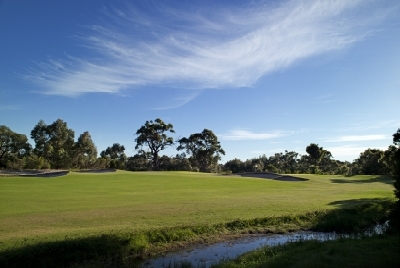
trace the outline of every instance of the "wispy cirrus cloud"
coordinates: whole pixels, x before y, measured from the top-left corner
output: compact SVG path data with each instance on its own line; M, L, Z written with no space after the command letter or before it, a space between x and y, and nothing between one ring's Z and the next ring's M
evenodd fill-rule
M19 110L20 108L21 107L9 105L0 105L0 110Z
M330 138L325 139L324 142L358 142L365 141L384 140L390 138L389 136L380 134L376 134L378 135L351 135L341 136Z
M400 125L400 120L398 119L391 119L383 121L370 119L369 121L364 121L360 123L356 123L352 125L345 128L338 129L338 131L344 132L365 131L373 129L385 129L392 128L397 129ZM360 117L365 118L363 117L367 117L370 115L357 114L353 114L351 115L344 115L347 116Z
M219 137L223 140L266 140L278 138L286 136L301 133L305 133L309 131L307 129L303 129L298 131L289 131L277 130L261 133L255 133L251 131L244 129L232 129L234 130L230 130L227 134L219 134L218 137Z
M103 9L103 23L87 26L86 31L80 34L81 44L97 54L97 58L88 58L82 55L72 56L37 63L24 77L42 87L44 93L67 96L76 96L84 93L101 92L114 93L126 90L156 85L179 88L200 89L251 86L262 76L285 68L300 60L348 47L373 33L373 29L394 10L393 4L383 8L373 6L379 1L348 0L326 1L311 1L291 0L273 6L261 1L231 9L224 8L193 7L183 10L178 10L158 3L141 7L131 7Z
M194 91L190 92L184 92L179 95L181 96L175 97L165 101L167 103L162 106L153 109L156 110L165 110L178 108L188 103L195 98L200 94L200 91Z
M333 94L329 94L327 95L326 95L318 97L316 102L319 103L330 103L335 102L338 100L336 99L331 98L335 95Z

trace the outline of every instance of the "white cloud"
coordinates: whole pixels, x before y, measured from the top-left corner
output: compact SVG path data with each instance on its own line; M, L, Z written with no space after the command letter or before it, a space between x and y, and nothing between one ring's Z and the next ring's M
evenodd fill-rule
M328 139L324 140L324 142L341 142L360 141L364 141L383 140L391 138L386 135L348 135L346 136L341 136Z
M365 38L395 7L377 8L373 5L379 1L348 0L326 1L309 1L291 0L274 7L262 2L235 9L218 8L204 10L198 9L184 12L164 6L151 6L151 14L132 8L104 10L108 24L88 26L89 32L81 34L85 46L98 53L99 57L89 59L81 56L39 63L24 78L40 85L47 94L74 96L84 93L97 92L115 93L120 91L153 85L197 89L252 86L260 76L283 69L302 59L345 48Z
M255 133L245 130L238 129L236 130L230 130L228 134L224 134L218 135L223 140L264 140L277 138L285 136L286 136L293 133L292 132L276 131L271 132L267 133Z

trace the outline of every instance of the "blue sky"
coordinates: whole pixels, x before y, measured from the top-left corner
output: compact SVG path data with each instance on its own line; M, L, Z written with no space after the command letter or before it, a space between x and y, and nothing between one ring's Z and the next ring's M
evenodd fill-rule
M291 150L304 154L307 145L314 142L331 151L335 159L352 161L366 148L386 149L392 142L392 135L400 126L400 2L390 0L282 1L57 1L0 0L0 124L9 126L13 131L28 135L41 118L49 125L60 117L74 130L76 138L85 131L89 131L99 152L115 143L124 144L128 156L135 154L134 132L147 121L159 118L174 125L175 138L187 136L207 128L216 133L226 153L222 162L235 158L244 159ZM176 150L172 148L162 152L168 155L176 155Z

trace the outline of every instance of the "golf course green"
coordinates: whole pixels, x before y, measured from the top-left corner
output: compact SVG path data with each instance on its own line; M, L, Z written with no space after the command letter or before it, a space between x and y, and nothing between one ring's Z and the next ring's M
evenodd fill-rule
M250 178L186 172L138 172L119 171L115 172L91 174L72 172L65 176L46 178L4 177L0 178L0 240L4 242L37 237L62 237L68 235L87 235L104 233L141 231L167 227L217 224L239 219L243 220L303 213L320 209L347 208L380 199L394 199L393 194L392 178L385 176L359 176L347 177L332 175L296 175L310 180L296 182L254 178Z

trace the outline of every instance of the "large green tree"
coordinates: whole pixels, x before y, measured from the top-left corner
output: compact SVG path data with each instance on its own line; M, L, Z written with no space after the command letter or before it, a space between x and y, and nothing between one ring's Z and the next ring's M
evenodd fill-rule
M284 173L295 173L297 168L297 164L299 156L299 153L298 153L294 151L289 151L285 150L285 152L282 156L281 160L282 160L283 169Z
M311 143L310 145L306 147L306 151L309 155L311 164L314 168L314 172L312 173L318 173L320 169L321 169L320 164L328 164L330 159L332 156L330 152L324 149L317 144Z
M105 158L109 157L111 159L119 159L124 160L126 157L125 152L124 154L125 148L124 146L119 144L120 143L114 143L111 147L107 147L105 151L104 149L100 154L101 157Z
M395 169L394 178L395 179L394 186L395 189L394 192L397 199L395 208L393 209L392 214L391 225L397 229L399 232L400 230L400 127L394 135L393 133L393 142L397 148L397 151L396 151L394 156L395 160L393 164L394 164L394 171Z
M271 169L271 165L281 172L284 173L296 173L298 158L299 158L299 154L297 152L284 150L286 151L283 153L276 153L272 156L267 159L266 158L265 156L262 157L264 162L265 162L265 166L268 171L272 171ZM269 168L266 167L269 166Z
M140 151L138 152L145 156L149 156L152 161L153 167L157 171L160 167L160 161L159 152L163 150L167 147L173 145L174 142L172 137L167 136L166 132L175 133L173 125L164 123L161 119L157 118L154 122L152 120L148 121L142 126L138 129L136 133L137 137L135 140L136 144L135 149Z
M395 185L394 183L395 189L395 194L396 196L399 200L399 205L400 203L400 130L399 128L395 134L393 134L393 142L396 146L397 147L397 151L395 153L395 157L394 155L395 160L393 164L396 166L394 166L395 174L394 172L395 181Z
M91 138L91 136L88 131L87 131L80 135L77 141L74 145L74 165L79 168L89 168L96 162L97 154L97 149L94 143Z
M191 155L199 167L199 170L203 172L215 172L218 165L218 160L220 160L220 154L225 155L225 151L223 150L217 137L211 130L205 129L200 133L191 134L188 138L184 137L178 140L179 144L176 150L184 150Z
M74 132L72 129L68 128L67 123L60 119L58 119L50 125L46 125L41 119L31 132L31 138L35 141L35 145L34 152L37 156L42 157L47 160L50 164L52 168L69 168L72 164L74 141Z
M353 163L354 168L357 169L359 174L372 175L381 175L386 173L386 169L384 161L384 151L377 149L367 149L363 152L361 152L359 158L355 159Z
M141 154L135 154L134 156L130 157L127 159L126 168L127 170L136 171L146 171L151 170L151 164L147 157L145 155Z
M25 156L30 152L31 146L28 142L26 135L14 132L8 127L4 125L0 125L0 167L6 167L8 161L13 161L17 159L20 159Z
M387 150L384 151L384 153L383 157L380 162L381 162L384 167L384 174L393 175L395 175L396 171L395 169L396 165L396 157L397 147L393 145L390 145Z
M228 161L224 164L224 167L232 171L232 173L238 173L243 172L243 163L240 159L236 159L235 157L235 159Z
M111 159L110 164L109 166L113 168L124 169L127 158L126 154L124 153L125 149L125 147L124 146L119 144L120 143L114 143L111 147L107 147L107 149L102 151L100 154L101 157L105 159Z

